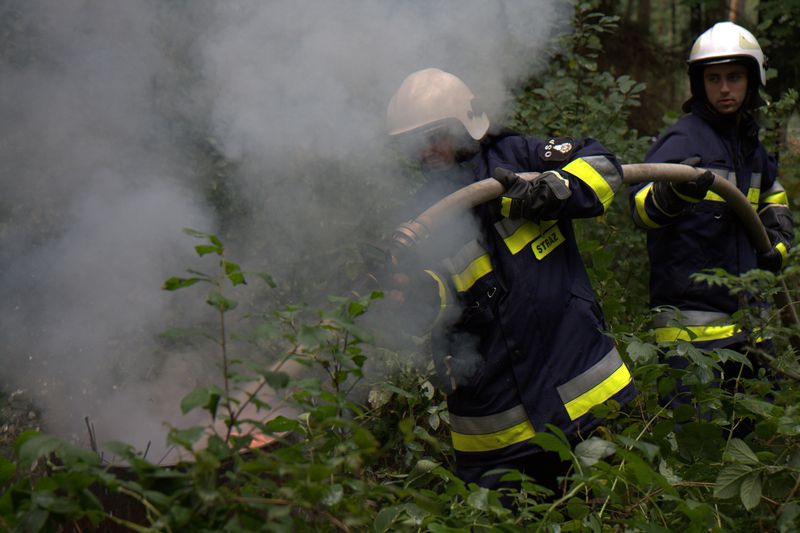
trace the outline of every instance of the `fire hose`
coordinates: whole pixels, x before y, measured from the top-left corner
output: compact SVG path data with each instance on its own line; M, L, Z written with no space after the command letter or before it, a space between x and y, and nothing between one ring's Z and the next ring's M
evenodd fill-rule
M425 239L446 221L457 214L499 197L504 191L504 186L492 177L474 183L447 196L426 210L413 220L399 225L392 236L393 244L401 248L409 248ZM761 221L752 205L736 186L719 175L715 175L711 190L724 199L744 228L752 245L758 253L765 253L771 250L772 245ZM623 164L623 183L629 185L654 181L669 181L678 182L694 180L707 170L682 164L659 163ZM797 313L792 304L785 281L780 279L781 286L774 297L776 306L780 311L784 324L796 326L800 325ZM531 180L537 179L539 172L518 173L523 179ZM796 351L800 354L800 339L793 335L791 342Z

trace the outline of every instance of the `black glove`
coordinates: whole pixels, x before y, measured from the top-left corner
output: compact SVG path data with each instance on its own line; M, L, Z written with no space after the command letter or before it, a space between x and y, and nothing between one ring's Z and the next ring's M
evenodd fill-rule
M777 274L781 270L783 262L783 258L780 252L774 247L764 254L757 254L757 265L758 269L767 270Z
M375 273L392 267L393 259L392 249L379 242L370 241L368 242L359 242L357 245L360 254L368 271Z
M572 194L569 188L569 182L556 171L546 171L532 181L526 181L511 171L497 167L494 172L492 177L501 183L506 188L503 199L508 201L509 205L507 217L511 219L526 218L538 223L542 219L552 219L556 218L563 204Z
M776 273L780 271L783 265L783 256L777 248L777 244L780 242L780 233L775 230L767 228L766 231L770 241L774 245L767 253L757 253L757 266L759 269L766 270Z
M714 179L714 174L708 170L693 180L674 183L669 183L680 199L692 203L698 202L704 198L712 186Z

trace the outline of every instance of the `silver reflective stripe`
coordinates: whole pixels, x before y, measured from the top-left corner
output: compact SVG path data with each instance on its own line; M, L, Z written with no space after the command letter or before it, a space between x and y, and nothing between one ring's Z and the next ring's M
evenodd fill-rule
M731 324L732 318L728 313L693 310L678 310L669 309L660 311L653 317L652 323L654 328L665 327L673 325L694 326L703 326L715 323L721 324L723 321Z
M728 173L726 178L728 182L732 183L733 185L737 185L737 180L736 173L732 171Z
M761 173L759 172L754 172L751 174L750 187L751 188L755 188L760 189L761 187Z
M524 219L514 219L514 220L503 217L500 221L496 222L494 225L500 236L504 239L510 236L516 232L519 228L528 222Z
M622 183L622 178L614 165L604 156L588 156L581 158L586 162L600 174L607 182L613 191L617 191Z
M476 240L472 240L462 247L453 257L444 260L444 264L449 270L451 274L460 274L476 259L481 256L486 254L487 250Z
M565 404L589 391L611 376L623 363L621 358L616 348L614 348L590 368L571 380L557 387L557 391Z
M768 197L781 192L785 192L784 187L776 180L773 185L769 190L762 192L762 197Z
M492 415L477 417L469 417L453 415L452 412L449 416L452 430L458 433L468 435L481 435L495 433L529 420L523 405L517 405L505 411Z

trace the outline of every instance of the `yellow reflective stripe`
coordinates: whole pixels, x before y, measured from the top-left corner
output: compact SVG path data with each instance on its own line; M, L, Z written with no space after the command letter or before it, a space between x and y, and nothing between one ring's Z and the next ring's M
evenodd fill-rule
M438 322L443 313L447 306L447 289L445 284L441 277L435 272L427 269L423 271L431 276L438 285L438 293L440 301L439 311L436 316L434 322Z
M613 200L614 195L614 191L604 177L581 157L572 161L562 169L575 176L587 184L595 193L606 211Z
M709 190L704 198L704 200L710 201L721 202L725 202L724 198L723 198L714 192Z
M775 247L778 251L780 254L782 259L781 264L781 268L785 265L787 258L788 254L788 250L783 242L779 242Z
M529 243L541 234L541 230L538 224L532 222L528 222L520 226L514 233L503 239L512 254L515 255Z
M747 197L751 204L757 206L759 202L760 193L760 189L758 188L751 187L748 191Z
M526 420L525 421L500 431L488 434L465 434L451 431L451 435L454 449L463 452L480 452L497 450L511 445L525 441L533 437L535 433L534 429L530 421Z
M510 207L512 199L507 197L502 197L501 200L501 215L506 218L508 218L510 213Z
M590 390L565 404L568 413L571 420L575 420L589 412L592 407L603 403L620 391L632 381L632 377L626 365L623 363L613 374Z
M654 228L658 228L662 226L656 223L646 214L645 203L647 196L653 187L653 183L650 183L637 192L635 196L635 205L637 214L642 222L649 227Z
M785 191L781 191L781 192L771 195L762 199L763 203L784 205L788 206L788 197Z
M452 278L457 291L462 292L466 291L473 286L476 281L493 270L492 264L488 254L484 254L474 260L461 272L453 275Z
M689 196L684 195L679 192L675 187L672 187L672 192L680 199L688 203L698 203L700 200L696 198Z
M737 334L741 331L739 327L735 325L726 325L722 326L694 326L672 327L656 328L655 333L656 341L659 343L673 342L677 340L682 340L694 342L698 342L725 339L733 336Z

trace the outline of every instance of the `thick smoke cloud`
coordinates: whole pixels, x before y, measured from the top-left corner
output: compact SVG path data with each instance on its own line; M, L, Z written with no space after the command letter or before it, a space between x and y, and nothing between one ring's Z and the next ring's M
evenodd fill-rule
M1 385L7 390L19 390L44 411L46 429L83 440L85 415L93 419L100 439L118 438L142 447L149 441L163 442L161 420L177 420L178 397L216 372L211 355L167 348L157 335L169 324L204 319L201 292L167 293L160 289L163 280L189 266L210 265L192 256L192 240L180 232L183 226L213 232L234 228L231 246L239 259L267 266L278 280L292 278L293 287L325 270L325 259L314 252L352 241L360 231L388 223L370 210L372 194L404 196L410 187L384 150L383 112L392 92L409 72L434 65L460 75L479 96L481 108L496 116L502 112L512 84L534 73L542 64L542 50L569 14L568 2L445 0L435 2L307 1L28 0L0 3L0 186L0 332L3 340ZM233 226L208 199L208 169L198 163L198 145L212 146L229 165L225 185L242 207Z

